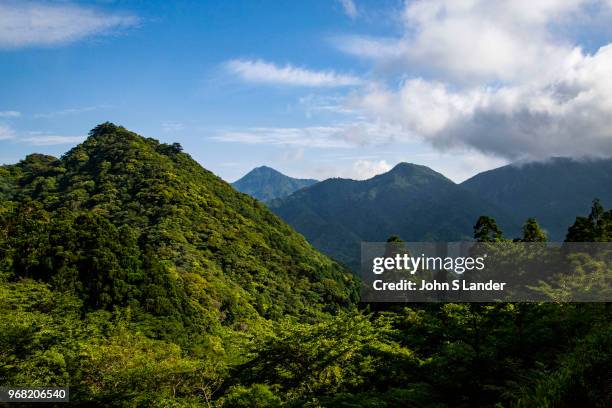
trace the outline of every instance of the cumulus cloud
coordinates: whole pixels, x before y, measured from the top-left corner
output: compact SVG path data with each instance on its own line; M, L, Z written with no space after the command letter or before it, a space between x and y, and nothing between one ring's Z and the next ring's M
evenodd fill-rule
M36 46L47 46L70 43L87 37L112 33L138 24L138 18L134 16L100 11L92 8L68 4L57 4L44 2L26 2L9 1L0 3L0 48L9 49Z
M355 2L352 0L339 0L344 12L349 18L354 19L358 16L358 11Z
M404 129L403 138L419 137L444 150L456 148L469 148L508 159L539 158L554 155L576 156L593 155L612 155L612 82L609 77L612 70L612 45L602 48L592 56L578 51L572 53L556 75L535 83L531 82L513 84L499 87L482 86L459 90L453 90L450 84L417 78L404 81L396 91L383 88L373 89L355 98L353 103L379 120L400 126Z
M362 80L356 76L344 74L339 74L333 71L315 71L293 66L289 64L283 66L279 66L272 63L261 60L232 60L225 63L226 68L233 74L238 76L244 80L249 82L308 87L335 87L352 86L361 84Z
M465 150L474 151L511 160L540 158L555 155L573 156L612 155L612 44L591 52L584 51L579 44L560 36L557 28L566 21L588 14L590 6L609 7L610 3L594 0L551 0L536 2L519 0L508 2L434 0L407 3L402 16L406 33L400 38L345 38L342 45L347 51L374 59L378 63L400 62L405 68L398 86L385 84L371 85L348 98L348 106L373 120L402 128L403 133L396 140L425 140L441 151Z
M546 76L546 69L562 62L574 47L571 41L556 34L553 29L555 24L561 24L577 14L585 11L586 7L599 1L593 0L560 0L530 1L524 0L491 2L487 0L433 0L407 2L400 18L405 29L402 36L378 38L351 36L340 38L337 43L341 49L349 53L374 59L381 64L401 66L428 72L433 71L458 81L480 82L484 80L511 80L528 76Z

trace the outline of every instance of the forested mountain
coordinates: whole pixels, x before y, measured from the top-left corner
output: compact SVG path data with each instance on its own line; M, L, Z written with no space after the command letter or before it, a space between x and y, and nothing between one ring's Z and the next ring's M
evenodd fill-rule
M519 219L523 220L534 216L548 233L551 240L563 240L569 224L573 221L576 214L583 213L588 209L592 200L597 197L605 204L612 205L612 159L577 160L566 158L554 158L544 161L509 165L481 173L465 181L461 185L478 195L504 209Z
M261 201L268 201L273 199L285 197L298 190L316 183L319 181L312 179L299 179L290 177L283 174L272 168L266 166L262 166L254 169L232 184L238 191L248 194Z
M395 233L407 241L444 240L448 241L470 239L474 222L479 215L486 214L502 220L501 225L507 232L518 231L520 223L510 213L492 204L427 167L408 163L400 163L388 172L363 181L344 179L329 179L297 192L284 199L274 200L268 204L272 210L301 233L318 249L354 268L359 258L360 241L383 241Z
M221 322L238 324L261 317L308 313L350 303L351 279L340 267L318 253L301 237L257 201L232 189L228 184L204 169L182 151L179 145L165 145L110 124L104 124L95 128L88 139L60 159L32 154L16 165L2 167L2 187L3 217L10 217L5 234L11 238L6 254L10 257L11 272L18 277L44 278L49 282L68 282L84 295L91 307L110 307L115 304L132 305L135 309L163 315L174 314L178 323L190 319L201 310L206 310L206 319L198 322L208 329ZM30 238L45 241L23 247L10 245L13 240ZM92 247L101 253L91 255Z
M138 407L491 407L495 406L608 407L612 401L609 369L612 359L611 310L608 304L542 303L364 305L358 308L357 280L338 264L321 254L258 201L237 191L192 160L177 144L162 144L106 122L92 130L88 139L59 159L34 153L18 163L0 168L0 386L70 387L70 403L77 406ZM493 213L469 192L428 168L404 164L364 184L347 180L330 180L299 192L325 187L323 197L331 204L336 182L347 211L368 210L361 218L373 217L374 204L353 210L359 196L401 216L405 207L416 217L426 217L423 209L392 200L397 194L422 202L446 217L450 225L479 210ZM607 281L612 265L583 253L569 255L575 275L553 276L543 288L559 296L575 283L568 276L590 284ZM612 213L595 201L590 215L577 218L567 237L573 240L612 241ZM490 217L479 217L474 238L505 242ZM539 241L537 223L531 222L522 235L526 241ZM477 207L439 207L437 200ZM431 218L431 230L438 234L447 231ZM372 218L371 225L385 220Z

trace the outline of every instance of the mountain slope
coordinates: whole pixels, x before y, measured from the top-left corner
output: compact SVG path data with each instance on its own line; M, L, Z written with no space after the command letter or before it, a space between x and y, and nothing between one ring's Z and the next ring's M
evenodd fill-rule
M457 185L442 175L424 166L401 163L388 172L364 181L341 179L329 179L297 192L286 198L272 201L269 206L273 211L305 236L316 247L325 253L355 268L359 257L359 241L384 241L393 233L408 241L437 240L459 240L471 237L473 226L479 215L486 214L507 219L507 228L516 230L518 223L502 210L488 203L466 189Z
M521 220L531 217L536 217L541 226L547 231L551 240L563 240L567 231L567 226L572 224L577 214L587 213L594 198L600 198L606 206L612 202L612 159L596 160L574 160L567 158L554 158L546 161L509 165L481 173L465 181L461 185L487 200L511 212Z
M350 303L356 296L352 277L338 265L316 251L299 235L256 200L235 191L231 186L200 166L176 145L162 144L106 122L96 127L85 142L69 151L60 159L42 155L31 155L17 165L0 166L0 275L10 280L31 278L48 282L54 289L74 293L82 299L87 310L130 307L133 315L150 320L151 330L159 334L180 333L185 327L212 333L223 325L241 331L261 323L262 319L294 314L305 319Z
M316 183L319 181L312 179L298 179L287 176L267 166L262 166L254 169L231 185L239 191L248 194L261 201L268 201L273 199L285 197L298 190Z

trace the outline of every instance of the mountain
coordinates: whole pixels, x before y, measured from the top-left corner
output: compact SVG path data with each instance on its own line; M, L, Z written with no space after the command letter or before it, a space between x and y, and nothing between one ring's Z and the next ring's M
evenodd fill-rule
M557 406L574 406L578 396L585 406L609 406L609 369L612 359L612 321L608 304L527 304L522 307L479 307L457 303L438 307L377 305L385 313L371 313L370 304L358 311L355 280L341 266L322 255L257 200L240 193L192 160L177 144L167 145L108 123L95 127L86 141L59 158L34 153L15 165L0 166L0 383L25 386L70 387L70 404L77 406L135 407L293 407L312 406L331 407L365 406L388 407L542 406L555 400ZM378 226L387 210L391 228L393 219L441 233L473 215L461 206L484 206L473 194L423 166L401 165L389 173L364 182L337 180L324 181L320 195L339 217L345 212L360 218L349 230ZM572 263L584 281L607 277L602 262L581 253ZM577 222L582 232L597 232L590 219ZM324 221L332 216L310 202ZM319 188L319 183L293 195ZM564 283L565 273L552 281ZM474 321L481 330L474 336Z
M612 159L588 160L576 160L568 158L554 158L544 161L509 165L481 173L460 184L467 189L511 213L521 221L529 217L535 217L548 234L550 239L556 241L564 239L568 226L572 224L577 214L587 213L594 198L600 198L605 206L612 204Z
M254 169L232 184L238 191L248 194L257 199L263 202L278 198L285 197L296 191L314 184L319 181L312 179L298 179L287 176L267 166L262 166Z
M274 200L268 204L272 210L301 233L316 247L326 254L355 268L358 261L361 241L384 241L391 235L396 234L407 241L446 240L450 241L471 238L473 225L480 215L487 214L504 220L503 228L518 231L518 221L509 213L481 198L477 195L427 167L408 163L400 163L388 172L363 181L336 178L323 181L283 199Z
M340 266L318 252L303 238L256 200L235 191L230 185L203 168L176 144L168 145L136 134L116 125L105 123L92 130L88 139L59 158L37 154L30 155L17 164L0 167L0 275L15 279L37 279L48 283L54 290L73 293L83 301L85 310L112 310L116 307L130 307L131 313L150 320L148 329L162 336L164 332L180 332L186 328L209 333L228 328L242 331L267 319L290 315L306 318L350 304L355 295L352 276Z

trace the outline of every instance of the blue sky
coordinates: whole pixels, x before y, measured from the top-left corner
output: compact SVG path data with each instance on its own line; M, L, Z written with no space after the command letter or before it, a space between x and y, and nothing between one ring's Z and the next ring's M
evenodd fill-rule
M141 134L168 142L178 141L199 163L231 182L256 166L266 164L293 176L323 179L332 176L367 178L384 171L401 161L425 164L459 182L480 171L515 161L541 159L554 155L582 157L612 155L612 89L611 2L607 0L549 0L535 3L522 0L503 2L434 0L427 2L345 0L273 1L0 1L0 163L14 163L33 151L59 155L75 145L98 123L111 120Z

